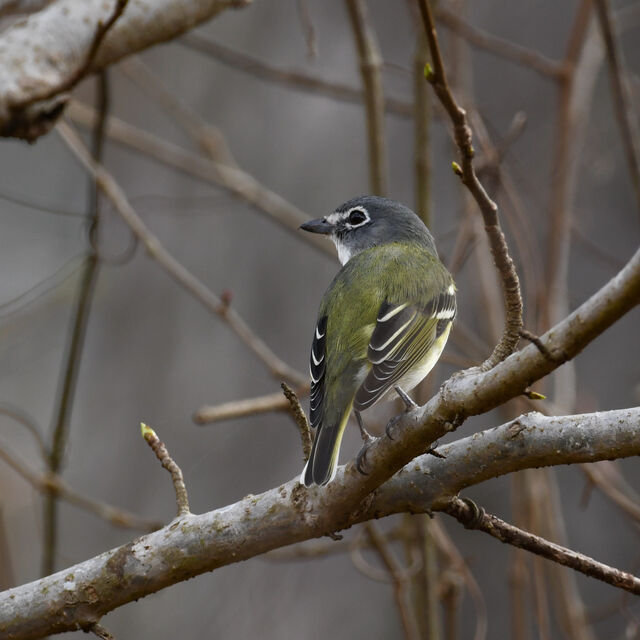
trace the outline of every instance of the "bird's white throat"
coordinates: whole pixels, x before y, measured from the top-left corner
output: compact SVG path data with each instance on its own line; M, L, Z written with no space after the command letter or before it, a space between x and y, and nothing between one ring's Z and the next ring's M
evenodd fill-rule
M349 261L353 254L352 250L344 243L339 240L336 236L332 236L332 239L336 247L338 253L338 257L341 264L344 265Z

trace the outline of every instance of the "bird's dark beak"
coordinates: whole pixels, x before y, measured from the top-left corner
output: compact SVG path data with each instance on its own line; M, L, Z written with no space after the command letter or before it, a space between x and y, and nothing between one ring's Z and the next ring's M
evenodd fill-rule
M307 222L301 225L300 229L310 232L328 235L333 232L333 226L324 219L316 219Z

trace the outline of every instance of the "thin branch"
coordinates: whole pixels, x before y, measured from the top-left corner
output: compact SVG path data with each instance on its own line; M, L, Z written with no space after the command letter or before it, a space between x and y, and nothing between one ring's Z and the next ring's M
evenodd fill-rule
M558 80L565 72L565 67L563 63L548 58L536 51L528 49L522 46L491 34L467 23L451 11L441 6L434 11L436 19L447 28L466 40L474 46L500 57L532 70L546 77Z
M249 74L261 80L271 82L294 89L328 97L335 100L353 104L361 104L366 100L364 92L349 85L331 82L299 71L278 69L265 63L259 59L231 49L197 33L190 33L177 41L180 43L211 57L228 66ZM413 113L413 107L410 103L387 97L384 101L384 108L387 113L405 118L411 118Z
M62 466L69 431L69 427L83 350L91 309L100 268L100 257L95 249L90 248L83 266L71 331L63 368L63 377L59 392L55 414L51 446L48 456L48 468L50 473L58 474ZM45 493L44 508L42 573L46 575L52 573L55 567L55 555L57 543L57 498L54 491ZM105 120L108 110L109 103L108 80L103 72L98 78L99 109L92 133L93 153L99 163L102 157L104 142ZM89 186L90 194L87 217L90 243L96 238L99 229L100 215L97 196L97 183L93 178ZM112 25L124 8L125 3L114 13L113 20L109 21Z
M200 425L205 425L231 419L264 413L286 411L290 410L290 403L281 391L271 394L240 400L223 403L218 405L201 407L193 416L194 422ZM309 385L298 388L297 395L305 395L309 393Z
M365 105L367 129L369 167L369 181L372 192L383 197L388 190L386 145L384 131L384 96L381 71L382 65L382 59L376 35L370 20L365 0L345 0L359 58L361 78L365 94Z
M234 158L221 131L207 122L202 118L179 98L176 92L170 91L164 84L137 55L122 62L119 67L138 87L143 89L149 96L154 104L159 104L185 131L204 153L215 161L232 166L237 166Z
M5 318L20 312L51 292L60 286L83 267L86 259L86 253L83 253L66 262L53 273L47 276L15 297L5 302L0 303L0 318Z
M96 622L95 624L90 625L88 631L102 640L115 640L115 638L106 628Z
M428 51L426 39L421 28L416 37L416 46L413 62L414 122L414 147L413 151L415 178L415 210L427 227L431 227L431 211L430 198L431 174L430 143L431 134L430 128L432 113L430 97L431 95L424 81L424 70L427 63L427 55Z
M190 514L188 495L182 472L180 468L170 455L164 443L158 437L154 430L146 424L141 423L141 435L153 451L163 467L170 473L172 480L176 496L177 510L177 516L180 517Z
M476 611L476 627L474 635L474 640L485 640L487 635L488 623L486 602L482 591L471 571L465 559L460 552L447 532L438 519L434 518L430 522L431 533L438 548L449 560L449 569L455 569L463 578L466 584Z
M290 410L299 431L301 439L303 452L303 457L305 462L309 459L312 445L311 431L309 423L305 413L301 406L298 398L295 392L283 381L281 384L283 394L290 405Z
M596 561L589 557L546 540L509 524L473 505L469 501L454 497L443 511L460 521L467 528L481 530L505 543L524 549L589 576L630 592L636 595L640 595L640 579L630 574Z
M10 588L16 584L7 532L7 529L2 505L0 505L0 592Z
M476 176L472 161L474 153L471 141L471 131L468 125L465 111L457 104L448 84L441 56L433 20L428 0L418 0L427 36L433 64L433 69L428 70L427 78L451 119L454 127L454 135L459 151L461 167L456 166L462 181L472 194L481 211L495 265L500 275L506 311L506 323L501 339L488 359L480 366L487 371L515 351L519 338L518 332L522 325L522 301L518 276L508 250L507 244L498 219L497 206L488 195Z
M629 518L640 528L640 506L637 494L633 495L634 492L628 488L626 492L620 487L622 478L621 474L616 468L614 462L603 462L598 464L588 465L581 465L581 469L588 479L594 485ZM632 492L632 496L627 494Z
M17 423L20 424L29 431L35 440L43 461L47 461L48 453L41 430L34 418L18 407L6 402L0 402L0 414L10 418Z
M327 255L335 256L333 244L314 234L300 234L299 226L311 217L263 185L245 171L188 152L152 134L111 116L107 123L107 135L113 140L171 167L179 172L187 174L207 183L220 186L258 210L266 214L279 225ZM95 120L96 113L91 107L72 101L67 113L73 121L90 128Z
M389 547L387 542L377 527L374 522L366 522L364 527L371 544L375 548L391 578L394 586L394 596L401 620L405 638L409 640L419 640L420 634L411 608L409 604L408 577Z
M630 107L631 102L628 87L624 77L621 48L614 34L609 0L596 0L595 4L605 45L615 111L627 160L627 166L635 194L637 207L640 213L640 160L639 137L633 113Z
M164 525L160 522L147 520L133 513L103 502L84 496L67 485L60 475L48 473L41 474L31 469L25 464L20 461L13 455L0 446L0 458L25 480L36 490L41 493L54 492L58 498L66 501L79 508L95 515L116 527L134 529L147 532L155 531Z
M308 4L306 0L297 0L296 5L298 18L307 44L308 56L311 60L317 58L318 54L318 45L316 32L310 12Z
M130 204L124 193L111 175L99 164L94 161L79 137L70 126L64 123L59 123L58 130L62 138L89 173L95 177L101 189L111 201L117 211L146 249L149 256L153 259L177 282L208 309L223 319L242 341L265 365L274 376L287 379L300 386L307 382L307 377L293 369L278 357L248 326L233 308L220 299L203 283L199 280L171 255L164 248L156 236L152 234Z

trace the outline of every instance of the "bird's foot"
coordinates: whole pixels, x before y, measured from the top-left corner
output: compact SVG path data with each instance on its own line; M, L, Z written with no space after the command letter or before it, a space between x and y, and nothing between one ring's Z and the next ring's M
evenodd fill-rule
M361 415L359 411L353 410L356 418L360 433L362 439L365 444L370 444L376 438L369 433L366 429Z
M369 448L377 439L377 438L371 435L366 429L361 415L359 411L354 411L362 439L364 444L358 453L355 460L356 468L362 475L368 475L368 471L365 470L366 462L366 455Z
M369 471L365 470L368 465L366 458L368 450L371 446L378 438L373 437L369 435L369 439L365 441L362 447L356 456L355 460L355 464L356 468L360 474L365 475L369 475Z
M391 440L395 440L394 434L397 424L400 420L402 416L393 416L388 422L385 429L386 436Z

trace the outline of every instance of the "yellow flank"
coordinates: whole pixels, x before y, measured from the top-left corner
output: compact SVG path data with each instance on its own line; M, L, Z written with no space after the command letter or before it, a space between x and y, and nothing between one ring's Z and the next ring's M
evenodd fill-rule
M340 451L341 443L347 422L351 412L353 404L353 399L349 404L341 420L338 431L333 450L330 464L331 474L329 481L330 483L334 478L337 471L339 451Z

